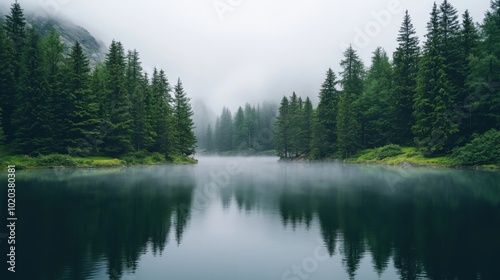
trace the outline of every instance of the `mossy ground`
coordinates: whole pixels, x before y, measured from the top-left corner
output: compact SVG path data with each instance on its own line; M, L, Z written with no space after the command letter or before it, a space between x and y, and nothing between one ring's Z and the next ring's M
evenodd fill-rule
M17 169L40 169L58 167L81 168L91 168L108 167L123 166L146 165L173 164L194 164L198 162L196 159L190 157L177 155L169 160L158 154L150 154L138 157L135 155L124 156L118 158L102 156L76 157L66 155L54 154L35 157L31 157L26 155L15 155L9 154L4 151L0 151L0 166L15 165Z
M450 167L454 166L458 166L458 164L448 156L430 157L425 157L413 147L402 147L402 153L398 155L381 159L376 156L376 149L370 149L364 150L360 152L354 157L345 160L345 162L354 163L377 163L382 164L397 165L407 163L414 165L423 166L446 166ZM498 169L500 166L491 164L489 165L483 165L478 167L489 168L493 168Z

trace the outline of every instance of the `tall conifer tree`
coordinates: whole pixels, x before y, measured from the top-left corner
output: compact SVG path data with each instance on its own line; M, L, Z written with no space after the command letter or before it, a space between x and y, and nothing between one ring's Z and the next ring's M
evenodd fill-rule
M181 81L179 77L177 84L174 88L174 106L175 126L177 134L177 142L178 146L177 150L180 154L188 156L194 154L196 146L196 138L193 131L194 127L194 123L192 119L193 114L191 106L189 102L190 100L186 95Z
M394 134L391 138L395 144L409 144L413 143L413 136L411 128L415 121L413 115L413 101L415 96L417 83L419 55L420 51L419 46L419 41L407 10L397 39L399 44L393 56L394 81L391 101L394 108Z
M341 73L341 80L342 90L339 101L337 116L338 150L340 157L345 158L353 155L361 146L361 129L359 121L360 117L358 107L358 101L363 91L364 85L364 66L357 53L351 46L344 53L344 58L341 62L341 66L343 70Z

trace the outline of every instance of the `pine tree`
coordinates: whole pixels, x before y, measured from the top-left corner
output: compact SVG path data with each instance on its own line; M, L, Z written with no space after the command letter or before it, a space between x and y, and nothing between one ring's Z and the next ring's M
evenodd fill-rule
M39 34L34 28L29 28L28 33L27 40L23 50L21 74L19 92L19 96L15 99L20 103L13 119L15 120L14 124L17 128L14 143L19 152L29 154L46 154L52 152L50 149L55 146L52 138L51 123L53 114L48 94L48 90L47 77L44 66L42 56L43 54Z
M0 108L3 112L3 119L0 125L3 129L7 143L9 143L13 140L15 129L11 122L11 119L13 114L14 108L13 104L15 104L16 92L14 77L14 67L15 61L14 50L12 42L5 32L3 26L0 24L0 101Z
M361 145L361 128L359 122L358 100L363 91L364 67L355 50L350 46L344 53L344 60L342 60L340 65L344 69L341 73L342 78L340 82L342 86L342 90L339 101L337 114L338 152L342 158L346 158L352 155L358 150Z
M64 64L65 62L63 53L64 49L64 45L61 41L58 33L55 29L51 29L49 33L42 40L43 55L45 67L45 71L47 74L47 78L48 90L47 95L52 108L53 116L51 124L51 130L53 134L54 142L53 151L59 153L67 152L65 148L69 143L71 137L67 133L70 129L71 124L68 117L74 109L71 102L71 95L64 91L63 74L66 70Z
M394 134L391 138L395 144L410 144L413 140L413 135L411 131L411 127L415 122L413 115L413 102L416 90L420 49L419 48L419 40L417 35L407 10L397 40L399 44L393 56L394 81L392 93L392 99L394 110Z
M460 33L461 37L461 44L463 48L464 55L467 59L472 55L477 55L477 50L479 43L479 35L478 31L470 14L467 9L462 16L462 25Z
M322 85L319 95L319 103L316 112L313 128L312 153L315 158L322 158L333 155L336 149L337 135L337 116L339 93L336 88L337 84L335 73L330 69L328 69L325 80Z
M3 28L6 36L0 50L3 62L0 65L4 82L1 90L4 96L1 95L4 112L4 121L6 137L9 144L13 139L17 129L12 123L16 122L12 120L15 114L14 109L21 100L16 100L21 94L21 65L23 58L24 45L26 40L26 22L23 10L17 1L11 6L10 13L5 18Z
M127 63L125 77L125 82L128 93L131 99L131 112L130 110L132 121L132 142L133 146L136 151L148 150L153 145L155 136L150 119L151 117L151 111L149 110L151 101L151 95L149 92L149 81L147 77L143 75L143 71L139 57L139 53L135 50L133 51L129 51L127 55Z
M247 150L248 149L253 149L255 150L259 148L258 146L256 134L257 134L257 124L255 108L252 108L248 102L245 106L244 115L244 122L246 135L245 140Z
M478 51L479 41L479 33L470 15L467 9L463 15L462 26L460 32L462 49L464 58L462 66L464 70L463 76L465 77L464 92L463 98L466 98L463 102L462 116L463 120L460 127L460 134L464 142L468 141L474 132L473 121L475 117L474 106L467 100L470 100L471 94L469 89L471 80L470 79L472 72L471 62L479 55Z
M247 148L247 128L245 124L245 115L243 110L241 106L240 106L235 114L233 128L234 128L233 147L238 150L242 149Z
M453 109L460 91L457 78L461 74L455 68L458 59L455 47L456 33L456 11L445 1L439 11L435 3L431 15L431 19L427 26L427 39L424 46L423 56L420 63L417 84L417 92L415 98L414 111L416 122L412 129L416 137L416 143L428 155L440 154L450 149L454 144L456 135L458 131L458 123Z
M132 131L132 120L130 112L131 106L130 96L127 91L125 85L125 71L126 67L123 47L120 42L112 41L110 48L105 61L106 77L106 95L105 112L107 121L110 128L105 137L104 151L111 155L118 155L127 153L133 150L131 139Z
M303 108L301 114L301 123L299 147L299 152L305 155L309 155L311 150L312 135L314 118L313 107L309 97L307 97L304 103Z
M470 124L472 132L479 133L483 133L492 128L500 129L500 36L500 0L491 1L490 10L486 12L484 20L480 27L480 38L477 50L477 55L470 56L470 72L467 83L469 95L467 101L467 108L471 116Z
M177 151L184 155L189 156L194 154L196 146L196 138L193 131L194 127L194 123L192 119L193 114L191 106L189 102L190 100L186 95L183 88L181 81L179 77L177 84L174 88L174 111L177 136L177 142L178 146Z
M167 159L168 159L177 152L176 132L174 116L172 105L173 100L170 94L171 88L167 78L163 70L158 71L155 67L153 74L151 85L152 104L151 113L151 117L150 117L153 130L156 135L155 142L151 151L159 152L165 155Z
M5 24L5 29L7 34L12 41L14 50L14 77L16 81L20 78L21 72L20 68L21 68L20 64L26 38L26 22L23 10L20 5L17 1L11 5L10 14L6 15Z
M468 62L463 43L459 18L457 10L446 0L440 6L441 13L440 22L440 33L442 40L441 51L445 60L444 63L444 70L446 74L447 84L449 87L449 92L446 92L447 96L445 97L449 103L445 105L447 108L446 114L447 122L452 122L449 141L445 146L445 150L449 151L458 144L464 142L464 137L459 133L466 116L463 109L467 94L465 86L465 81L467 74ZM454 127L456 127L456 132L453 132Z
M394 121L392 115L390 97L390 92L392 88L392 68L387 54L380 46L373 52L372 63L367 76L365 90L359 101L361 119L362 137L362 143L365 148L373 148L383 146L390 143L392 123Z
M69 137L66 148L70 154L83 155L87 155L93 152L97 152L96 148L97 140L100 136L99 128L100 120L98 117L98 110L99 108L98 101L91 88L91 81L89 61L83 51L81 44L77 41L72 47L69 55L68 64L68 70L66 74L66 94L69 100L71 109L68 113L69 119L69 129L65 131Z
M276 120L275 125L275 137L274 135L275 148L277 155L282 158L287 158L291 156L290 145L290 126L289 103L288 99L285 95L281 101Z
M288 121L289 125L288 129L289 137L288 149L291 155L298 157L299 155L300 140L301 118L300 119L301 113L301 109L299 100L295 92L293 92L291 97L290 95L290 100L288 110Z

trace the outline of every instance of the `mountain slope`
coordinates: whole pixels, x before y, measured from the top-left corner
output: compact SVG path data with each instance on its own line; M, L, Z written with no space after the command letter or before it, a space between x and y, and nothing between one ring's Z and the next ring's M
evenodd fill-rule
M104 43L93 36L84 28L71 22L71 21L57 17L41 16L36 16L25 11L25 17L28 25L36 27L41 35L45 35L52 29L57 30L61 38L61 40L65 45L67 53L72 46L77 40L81 43L85 53L89 58L91 66L94 66L98 63L104 61L107 48ZM3 22L7 12L3 11L0 16L0 22Z
M99 62L104 61L107 48L103 42L98 40L89 33L86 29L71 22L70 21L58 18L42 17L36 17L27 15L27 20L28 24L33 25L38 29L41 35L45 35L52 29L57 30L60 35L62 40L68 49L77 41L78 41L82 44L84 51L90 60L92 67Z

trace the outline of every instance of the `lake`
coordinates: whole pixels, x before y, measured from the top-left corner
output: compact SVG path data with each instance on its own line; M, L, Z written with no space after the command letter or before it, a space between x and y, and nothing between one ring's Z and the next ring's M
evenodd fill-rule
M277 158L239 158L201 157L198 165L178 166L147 166L111 169L16 171L16 274L10 273L1 279L120 279L137 280L176 279L251 280L260 279L293 280L318 279L500 279L500 172L433 168L422 168L326 163L278 162ZM7 183L1 183L1 222L6 225ZM1 239L2 276L6 272L6 238ZM0 182L7 182L6 173L1 173ZM0 234L7 232L3 224Z

